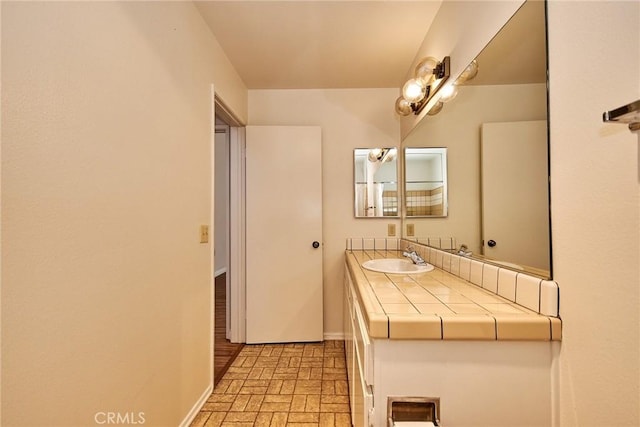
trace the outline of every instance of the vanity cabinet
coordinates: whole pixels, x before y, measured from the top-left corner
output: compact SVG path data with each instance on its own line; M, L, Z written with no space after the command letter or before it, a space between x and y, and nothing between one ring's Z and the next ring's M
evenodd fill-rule
M371 351L371 342L367 332L358 297L347 269L345 273L344 300L344 313L345 349L351 409L351 418L354 426L373 426L369 419L373 409L373 359Z
M387 427L387 410L388 398L438 398L440 403L439 412L440 424L447 427L466 426L510 427L515 426L551 426L557 403L557 358L560 341L521 338L513 339L467 339L410 337L405 331L418 331L425 326L430 327L434 317L444 324L461 325L472 330L486 326L486 321L476 324L473 316L452 314L447 317L415 313L407 314L386 312L387 327L380 327L381 315L376 307L392 310L395 304L384 302L389 291L385 276L376 276L364 271L356 257L348 254L344 282L344 318L346 353L352 422L355 427ZM437 269L429 279L446 276ZM413 279L393 277L402 284ZM404 332L405 338L394 336L396 331ZM494 320L492 316L486 315L483 320ZM529 314L527 320L531 317L539 320L539 316ZM525 321L521 328L528 327Z

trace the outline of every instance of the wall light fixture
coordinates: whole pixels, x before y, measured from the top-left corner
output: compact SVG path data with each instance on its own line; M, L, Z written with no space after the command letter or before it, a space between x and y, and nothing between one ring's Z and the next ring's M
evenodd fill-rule
M445 83L449 77L450 57L446 56L441 63L431 57L424 58L416 67L415 77L406 82L403 88L403 95L396 100L395 108L397 113L401 115L406 116L412 113L419 114L422 110L428 101L438 95L438 101L430 109L426 114L431 115L438 114L443 108L444 103L452 100L458 94L458 86L474 78L478 72L478 63L474 59L453 83L445 85Z
M395 108L397 113L404 116L411 114L419 114L430 99L433 98L450 76L450 57L446 56L440 63L434 57L426 57L417 64L415 69L413 78L409 79L403 87L402 94L396 101Z

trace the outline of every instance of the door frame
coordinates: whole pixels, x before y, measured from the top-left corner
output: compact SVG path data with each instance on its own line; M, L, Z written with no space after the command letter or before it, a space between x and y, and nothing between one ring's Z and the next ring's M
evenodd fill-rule
M234 343L246 343L246 270L245 253L246 241L244 232L245 228L245 134L244 125L219 97L214 92L214 100L215 114L229 125L229 189L230 193L229 208L228 265L228 270L226 276L227 297L228 329L228 339ZM212 316L214 308L212 305ZM214 330L212 325L212 335Z
M230 331L229 338L232 343L246 343L246 249L245 224L245 127L231 127L230 132L230 205L229 226L230 230L229 243L229 257L228 261L230 273L227 277L230 292L227 306L230 322L229 327Z

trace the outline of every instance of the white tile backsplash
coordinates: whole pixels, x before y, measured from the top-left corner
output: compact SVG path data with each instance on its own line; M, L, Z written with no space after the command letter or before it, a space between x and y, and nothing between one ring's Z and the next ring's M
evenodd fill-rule
M428 238L428 244L429 246L437 248L441 248L441 239L438 237L432 237Z
M398 250L399 248L399 244L398 239L394 238L395 239L386 239L387 241L387 250Z
M523 274L518 274L516 281L516 303L538 312L540 311L540 286L542 281L541 279Z
M456 255L451 255L451 268L450 272L455 275L460 277L460 257Z
M443 264L443 252L438 250L435 250L435 263L434 265L439 268L442 268Z
M454 238L441 238L441 249L446 250L448 250L455 249L455 245Z
M352 239L351 240L352 246L352 250L362 250L363 248L363 240L365 239L359 238L354 238Z
M364 250L387 251L393 251L400 250L401 243L399 238L346 238L346 250Z
M430 253L430 257L432 261L432 264L436 265L438 255L441 251L435 248L431 248L429 249Z
M373 238L364 238L363 241L363 249L366 250L374 250L375 248L375 239Z
M475 285L482 286L482 275L484 263L475 260L471 260L470 278L469 281Z
M467 281L470 281L470 277L471 261L469 258L464 257L460 257L460 272L459 277Z
M497 294L498 290L498 267L491 265L485 264L483 268L482 277L482 287L487 290Z
M452 255L449 253L445 253L447 252L443 253L443 264L442 269L448 272L451 272L451 259Z
M498 295L502 296L502 297L514 302L516 301L516 278L518 273L514 271L509 270L500 268L498 274Z
M559 291L557 283L554 281L544 280L541 282L540 301L540 313L549 316L557 317L559 313L558 314L559 304Z

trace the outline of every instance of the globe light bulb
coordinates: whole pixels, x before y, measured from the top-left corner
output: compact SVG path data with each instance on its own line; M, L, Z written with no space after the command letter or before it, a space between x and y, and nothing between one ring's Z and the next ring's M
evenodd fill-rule
M474 59L460 75L457 80L458 83L462 83L470 80L474 78L477 74L479 69L477 61Z
M418 78L414 78L407 81L404 86L402 92L404 97L408 102L413 103L417 102L423 99L426 94L426 86L422 80Z
M427 114L432 116L437 114L443 109L444 103L439 101L427 112Z
M427 86L434 81L436 76L434 74L437 67L439 63L437 59L433 57L426 57L419 62L416 66L414 73L415 77L419 79L423 80L425 86Z
M446 86L441 89L439 93L440 95L440 101L445 102L447 102L453 99L454 99L458 92L457 86L456 86L452 84Z
M368 160L373 163L377 162L380 158L382 153L382 149L380 148L372 148L374 149L370 149L368 156Z
M410 114L411 114L412 110L410 103L403 97L401 96L396 100L395 105L395 110L399 115L406 116Z

